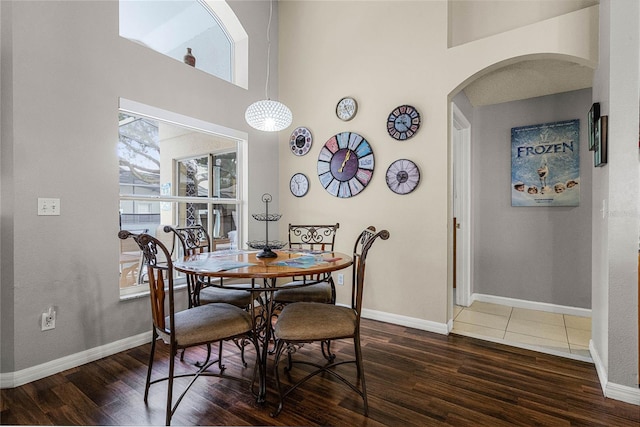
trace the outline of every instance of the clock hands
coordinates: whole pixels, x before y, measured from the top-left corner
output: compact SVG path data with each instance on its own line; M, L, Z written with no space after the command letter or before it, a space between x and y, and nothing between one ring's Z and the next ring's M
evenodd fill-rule
M340 173L342 173L345 166L350 157L351 153L351 150L348 150L344 159L341 165L341 166L338 171Z

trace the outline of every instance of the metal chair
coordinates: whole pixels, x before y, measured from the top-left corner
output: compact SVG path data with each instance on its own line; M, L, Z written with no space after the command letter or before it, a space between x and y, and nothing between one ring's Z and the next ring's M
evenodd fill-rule
M210 282L194 275L187 275L187 281L189 293L189 307L212 303L225 302L243 308L247 308L251 303L253 299L253 295L250 291L223 289L213 287L209 287ZM163 230L167 233L173 232L181 243L184 256L189 256L210 251L211 244L210 239L206 231L202 225L194 225L196 226L179 227L165 226Z
M274 292L273 299L276 304L286 304L294 302L314 302L334 304L336 297L335 284L330 274L320 278L296 278L291 282L282 285L282 289ZM336 232L339 227L339 222L334 225L299 225L289 224L289 233L288 242L290 251L298 249L311 253L318 252L333 251L334 249ZM306 280L321 280L320 283L307 286L287 288L289 286L300 283Z
M368 416L368 406L360 340L360 328L366 261L369 250L378 237L384 240L389 239L389 233L386 229L376 233L375 227L370 226L359 235L354 245L352 281L352 298L350 307L309 302L297 302L286 305L280 314L274 328L276 339L274 374L280 403L272 416L276 416L282 411L285 398L302 384L321 373L328 373L347 385L362 397L364 404L364 414ZM305 343L330 341L348 338L353 338L355 358L324 364L299 359L293 360L292 354ZM308 365L316 369L309 373L305 369L303 378L284 390L281 383L279 373L279 362L286 352L288 364L285 370L290 371L295 363ZM357 381L351 381L332 368L348 363L355 363L357 370Z
M249 383L253 382L242 378L224 374L225 366L220 366L219 372L211 372L207 370L217 361L209 361L194 372L175 375L175 360L178 350L206 344L210 354L211 343L221 343L225 340L238 339L252 341L257 353L258 345L254 332L252 316L246 311L233 305L224 303L207 304L180 311L175 311L175 301L173 275L173 264L170 253L161 241L147 234L136 235L124 230L118 233L119 239L133 238L142 251L148 272L153 330L147 376L145 386L144 402L148 402L149 389L151 385L163 381L168 381L166 409L166 425L170 425L171 419L181 401L196 379L201 376L213 376L227 378ZM159 337L170 347L169 371L167 376L151 380L156 343ZM194 377L173 404L173 386L174 378Z

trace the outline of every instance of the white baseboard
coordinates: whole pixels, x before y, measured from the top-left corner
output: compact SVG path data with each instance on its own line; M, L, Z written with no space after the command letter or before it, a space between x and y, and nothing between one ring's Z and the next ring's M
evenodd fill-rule
M368 309L363 309L362 313L362 317L365 318L403 326L410 327L416 329L447 335L449 331L447 323L441 323L394 314Z
M592 358L594 362L600 383L605 397L640 406L640 388L626 386L608 382L608 373L592 341L590 341L589 348Z
M57 359L43 364L27 368L19 371L7 373L0 373L0 388L14 388L30 382L38 380L63 371L133 348L151 342L151 332L146 332L111 343Z
M587 309L539 302L524 300L475 293L471 295L471 301L477 301L520 308L563 314L585 317L591 317L591 309Z

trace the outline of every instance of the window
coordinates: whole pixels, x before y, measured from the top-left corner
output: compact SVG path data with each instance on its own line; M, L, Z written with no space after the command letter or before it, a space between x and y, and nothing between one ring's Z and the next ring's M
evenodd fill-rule
M173 249L173 235L163 232L164 225L185 226L202 224L212 239L212 250L234 249L241 246L243 234L241 220L242 147L244 140L228 135L222 135L215 125L198 122L192 119L137 104L130 101L121 100L118 147L120 199L119 216L120 228L137 233L144 232L163 240L169 250L173 250L174 258L181 255L178 248ZM121 241L120 252L120 282L121 296L147 291L146 282L141 255L134 241ZM122 108L123 104L154 112L152 116Z
M226 2L199 0L182 1L159 0L119 0L119 35L140 44L162 54L182 62L188 47L196 59L196 68L247 89L248 37L235 15Z

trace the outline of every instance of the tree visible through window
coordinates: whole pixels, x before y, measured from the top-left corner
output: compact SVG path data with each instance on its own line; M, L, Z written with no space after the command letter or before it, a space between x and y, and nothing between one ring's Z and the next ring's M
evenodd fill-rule
M137 233L145 232L165 241L170 250L173 245L173 236L164 233L164 225L185 226L200 224L204 226L215 245L214 249L231 249L237 247L238 235L238 215L240 203L238 189L238 141L228 138L142 116L119 112L119 137L118 146L120 198L120 228ZM140 255L136 246L123 242L121 246L120 263L120 287L127 292L146 281Z

